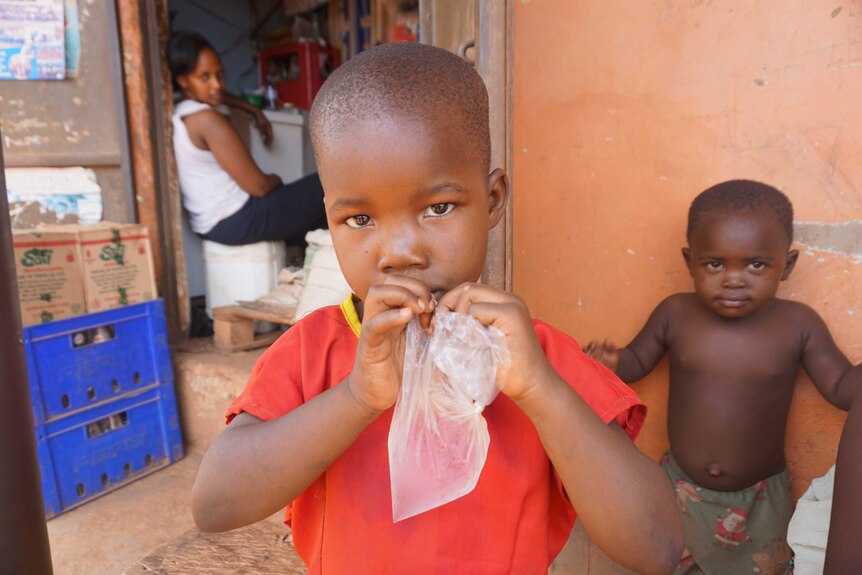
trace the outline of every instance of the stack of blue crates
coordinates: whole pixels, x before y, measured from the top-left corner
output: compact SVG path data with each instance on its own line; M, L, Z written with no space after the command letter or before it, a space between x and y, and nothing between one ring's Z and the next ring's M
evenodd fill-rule
M162 299L24 328L24 339L46 516L51 517L113 490L180 459L183 451Z

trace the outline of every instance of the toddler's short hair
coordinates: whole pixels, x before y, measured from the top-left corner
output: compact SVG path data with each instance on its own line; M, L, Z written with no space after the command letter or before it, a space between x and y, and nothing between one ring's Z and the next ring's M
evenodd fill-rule
M479 159L490 167L489 107L487 90L481 77L468 63L451 52L432 46L415 43L392 43L377 46L361 53L336 69L324 83L312 106L309 123L313 146L317 155L326 145L326 139L336 135L349 136L349 125L358 120L384 121L394 116L400 119L416 119L418 123L437 125L444 123L458 126L468 145L477 151Z
M739 179L722 182L707 189L698 195L691 204L688 215L687 236L689 242L696 227L707 213L726 213L742 211L752 211L764 207L771 210L784 230L788 245L793 241L793 207L787 196L777 189L764 183L750 180Z

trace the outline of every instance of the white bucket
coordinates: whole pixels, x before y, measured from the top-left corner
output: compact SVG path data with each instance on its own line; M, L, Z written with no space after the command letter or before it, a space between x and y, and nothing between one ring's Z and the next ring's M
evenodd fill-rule
M239 301L252 301L268 293L277 286L279 273L286 263L286 250L284 242L261 242L239 246L229 246L204 239L202 244L205 274L207 313L212 317L212 308L234 304Z

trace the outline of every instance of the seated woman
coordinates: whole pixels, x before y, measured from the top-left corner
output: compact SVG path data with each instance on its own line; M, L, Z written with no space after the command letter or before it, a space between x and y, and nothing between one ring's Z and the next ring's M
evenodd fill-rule
M254 161L239 135L227 119L214 109L222 103L252 111L266 143L271 137L271 126L259 109L224 91L224 72L220 58L210 43L196 32L180 32L173 36L168 47L168 62L174 80L181 90L183 98L175 107L173 118L173 142L184 206L190 214L192 230L204 239L230 245L242 245L262 241L283 241L304 246L304 235L311 230L326 227L322 188L316 172L293 183L284 184L278 175L263 173Z

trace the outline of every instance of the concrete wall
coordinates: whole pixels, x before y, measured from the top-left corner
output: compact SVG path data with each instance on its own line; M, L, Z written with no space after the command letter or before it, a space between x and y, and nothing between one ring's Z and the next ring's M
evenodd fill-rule
M858 294L862 281L862 115L858 104L862 88L862 8L859 1L785 0L724 0L625 1L517 0L514 4L514 195L513 263L515 292L524 297L534 315L555 324L584 343L593 338L610 338L624 346L643 325L652 309L666 295L692 288L679 251L684 244L686 209L696 193L721 180L743 177L762 180L781 188L795 203L800 262L778 295L811 304L823 316L840 346L854 363L862 360L862 303ZM797 387L789 428L787 449L795 496L831 465L845 415L826 403L803 375ZM650 418L638 445L656 459L666 447L666 365L634 387L650 405Z

